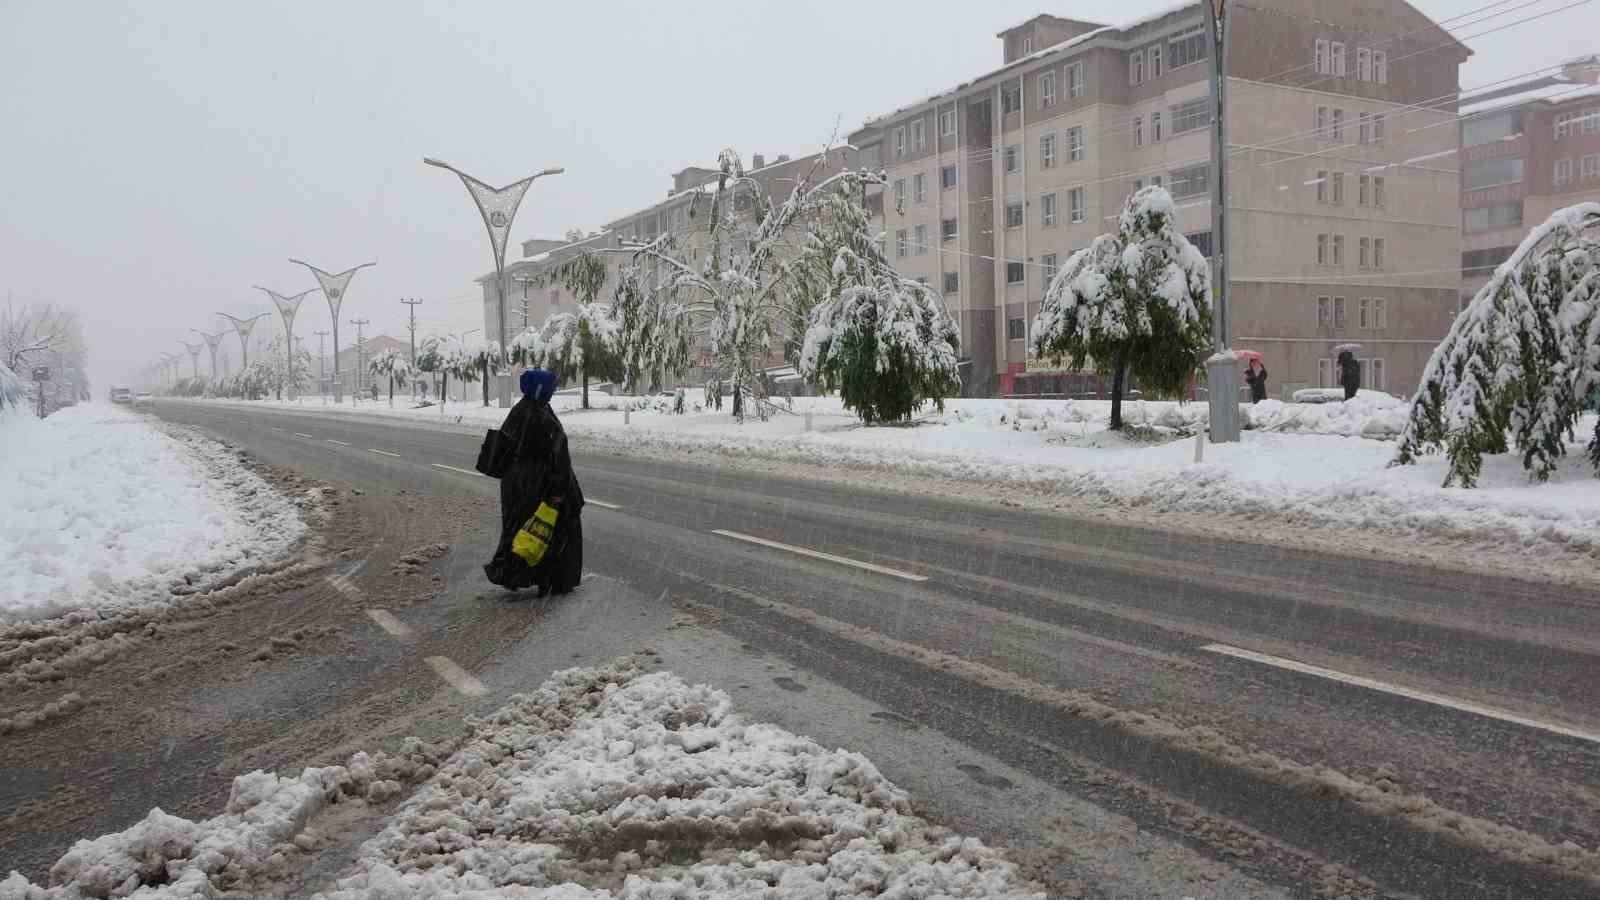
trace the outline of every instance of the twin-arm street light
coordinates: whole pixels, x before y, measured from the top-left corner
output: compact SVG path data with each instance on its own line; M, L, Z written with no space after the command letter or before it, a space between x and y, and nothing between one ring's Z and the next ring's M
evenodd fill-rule
M534 180L547 175L560 174L565 170L559 167L553 167L499 188L495 188L440 160L425 157L423 163L445 169L457 175L468 190L480 213L489 236L495 268L498 317L498 345L503 353L507 343L506 289L504 270L505 250L514 217L523 198ZM501 404L505 405L504 391L497 390Z
M189 329L202 337L210 352L212 382L216 383L219 377L217 361L217 353L222 340L227 332L206 333L195 329Z
M229 320L233 325L241 343L242 354L241 371L248 368L248 339L255 324L259 319L267 317L267 312L246 319L242 319L227 313L218 312L217 314Z
M290 262L304 266L310 270L316 278L327 300L332 320L333 356L333 383L336 403L342 403L342 386L338 361L338 325L340 309L349 284L356 272L365 267L375 266L376 262L365 263L336 274L332 274L301 260L290 258Z
M199 343L192 344L179 338L177 342L179 342L191 356L192 370L192 377L194 381L198 381L198 360L203 344Z
M293 329L295 316L304 298L316 289L309 289L293 296L286 296L260 286L255 286L271 298L282 317L287 340L286 357L287 367L285 371L292 392L297 393L294 382L294 338Z

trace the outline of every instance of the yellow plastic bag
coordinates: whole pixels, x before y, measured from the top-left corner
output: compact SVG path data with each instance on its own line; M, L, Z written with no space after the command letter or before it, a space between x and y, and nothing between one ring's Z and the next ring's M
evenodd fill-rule
M558 515L558 511L547 503L541 502L534 515L523 524L514 537L511 551L523 560L531 567L539 564L549 549Z

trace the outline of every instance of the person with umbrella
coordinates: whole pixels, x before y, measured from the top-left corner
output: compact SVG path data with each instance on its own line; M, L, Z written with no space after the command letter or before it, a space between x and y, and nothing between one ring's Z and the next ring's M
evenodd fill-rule
M1337 364L1339 372L1339 381L1344 390L1344 399L1347 401L1355 398L1359 389L1361 381L1360 366L1354 354L1362 348L1359 344L1342 344L1335 347L1334 351L1337 355Z
M1266 385L1268 372L1262 361L1262 356L1258 351L1248 350L1235 350L1236 355L1247 360L1248 364L1244 376L1250 390L1251 404L1257 404L1266 399Z

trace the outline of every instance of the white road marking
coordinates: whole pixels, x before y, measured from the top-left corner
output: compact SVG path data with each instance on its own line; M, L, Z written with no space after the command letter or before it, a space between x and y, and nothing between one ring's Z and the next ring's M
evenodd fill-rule
M480 473L473 470L469 470L443 464L433 463L432 466L438 468L476 477L484 477Z
M412 629L399 620L395 616L385 609L377 608L369 608L364 611L371 618L386 632L392 636L399 638L409 637L412 633Z
M928 577L900 570L851 559L823 552L782 543L740 533L718 529L711 532L725 537L853 567L914 582L927 582Z
M1590 732L1548 721L1522 716L1499 709L1426 691L1406 687L1305 663L1222 644L1209 644L1200 649L1263 664L1441 706L1481 716L1593 742L1600 743L1600 733Z
M621 509L621 505L617 504L585 497L585 503L612 510Z
M278 427L274 426L270 426L270 430L281 432L285 431L285 429ZM251 424L246 420L240 420L240 422L246 424Z
M487 690L481 682L448 658L441 656L429 656L425 661L443 679L464 696L474 697L486 694Z
M314 436L310 434L296 432L295 435L301 437L314 439Z
M400 454L375 448L367 448L369 452L370 452L396 458L400 458Z
M349 442L333 439L324 439L328 442L344 446L350 446Z
M364 599L364 595L362 591L351 583L348 575L333 575L326 579L329 585L347 597L357 601Z

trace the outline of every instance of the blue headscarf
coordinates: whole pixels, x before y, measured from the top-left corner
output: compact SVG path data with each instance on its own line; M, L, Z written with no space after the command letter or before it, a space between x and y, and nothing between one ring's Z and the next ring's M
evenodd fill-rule
M529 369L522 372L519 381L520 390L536 402L547 402L552 398L557 386L557 376L553 371L542 369Z

